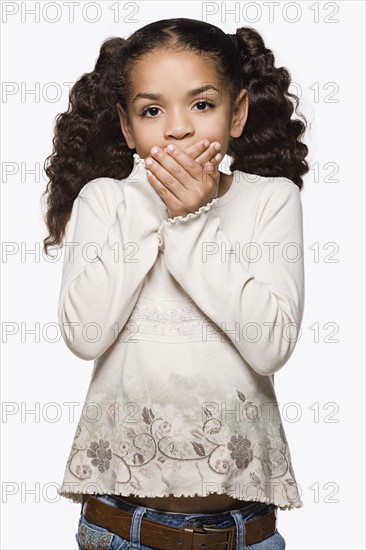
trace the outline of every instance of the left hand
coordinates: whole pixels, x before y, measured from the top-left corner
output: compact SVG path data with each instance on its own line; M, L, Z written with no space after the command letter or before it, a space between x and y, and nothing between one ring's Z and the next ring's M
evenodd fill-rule
M147 175L149 181L161 198L167 205L169 217L181 216L185 217L189 213L197 211L201 206L205 205L218 196L220 173L216 167L209 162L202 166L189 156L186 152L176 145L174 145L174 150L170 152L166 152L157 146L157 153L149 155L146 160L153 158L152 164L146 163L147 169L151 171L152 175ZM213 166L213 170L209 169Z

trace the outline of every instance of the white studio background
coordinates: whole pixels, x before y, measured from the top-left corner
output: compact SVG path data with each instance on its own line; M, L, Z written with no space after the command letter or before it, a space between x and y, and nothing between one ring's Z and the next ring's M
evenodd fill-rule
M364 373L363 338L364 220L364 27L365 5L363 1L337 2L108 2L2 2L2 239L3 243L2 342L2 549L7 550L76 550L75 535L81 507L57 495L94 364L79 359L68 350L57 330L57 307L63 256L53 262L42 254L42 242L47 233L42 220L41 197L47 182L42 169L45 158L51 153L55 116L67 109L69 88L82 74L93 69L102 41L111 36L127 36L150 21L175 17L202 19L232 33L240 26L252 26L260 32L275 55L277 66L285 65L292 75L293 89L301 98L300 108L311 125L305 141L309 145L311 170L305 177L303 195L306 301L301 338L290 361L276 376L277 395L304 504L304 508L279 513L279 529L286 539L287 550L360 550L366 547L362 528L364 517Z

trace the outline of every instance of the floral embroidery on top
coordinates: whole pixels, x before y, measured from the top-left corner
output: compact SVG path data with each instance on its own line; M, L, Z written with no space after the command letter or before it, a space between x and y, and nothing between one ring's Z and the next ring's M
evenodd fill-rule
M249 464L253 459L253 452L251 448L251 442L245 437L241 434L236 435L232 436L230 441L227 445L228 449L232 451L230 456L235 461L237 468L247 468Z
M181 463L188 461L196 461L197 467L201 461L205 461L211 471L222 476L230 475L230 471L236 468L240 470L249 470L255 461L261 463L261 470L256 466L248 474L253 487L265 494L268 481L283 478L288 472L288 477L279 481L284 487L285 494L291 494L293 503L297 494L297 486L286 455L287 443L284 431L280 421L276 421L275 427L278 435L275 446L266 434L256 445L242 423L242 431L235 430L226 436L227 428L219 418L214 418L209 407L204 407L203 412L205 417L200 427L196 425L189 431L194 439L180 440L179 434L183 428L176 428L174 423L157 415L151 407L144 406L140 414L142 423L137 426L123 425L116 433L114 447L105 437L89 443L87 448L76 447L76 438L68 462L69 471L77 478L83 480L93 477L95 469L102 473L106 472L113 465L111 474L115 488L122 486L126 489L137 491L143 491L143 482L137 471L147 479L153 475L148 466L153 463L160 471L163 481L165 469L175 469ZM258 404L248 400L242 391L236 390L244 417L251 424L261 420L260 408ZM111 426L117 429L116 403L111 403L107 409L107 417ZM83 437L78 431L77 442ZM281 448L278 448L278 441L281 441Z
M87 451L87 456L93 458L91 462L92 466L97 466L99 471L103 473L105 470L109 469L110 465L110 461L112 458L112 453L111 449L108 449L110 443L101 439L100 438L99 443L95 442L92 442L89 449Z
M87 479L91 478L93 472L92 471L92 470L88 464L81 464L83 465L79 465L76 467L76 471L77 477L79 477L81 479Z

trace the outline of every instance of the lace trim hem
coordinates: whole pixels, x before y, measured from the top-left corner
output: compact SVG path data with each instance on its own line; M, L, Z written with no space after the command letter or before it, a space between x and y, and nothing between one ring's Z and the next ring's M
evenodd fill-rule
M218 199L214 198L212 201L200 207L197 211L189 213L184 217L182 216L176 216L163 221L159 229L164 225L171 223L175 224L177 220L181 221L185 223L186 222L191 218L193 217L197 217L200 213L204 211L208 211L211 207L212 205L216 203Z
M166 226L174 224L178 221L184 223L186 223L193 219L198 217L204 212L211 210L212 206L218 202L218 198L215 198L205 205L201 206L197 211L188 213L186 216L176 216L172 218L168 218L167 220L163 220L157 232L157 236L159 241L159 248L162 249L164 241L163 238L163 232L164 226Z

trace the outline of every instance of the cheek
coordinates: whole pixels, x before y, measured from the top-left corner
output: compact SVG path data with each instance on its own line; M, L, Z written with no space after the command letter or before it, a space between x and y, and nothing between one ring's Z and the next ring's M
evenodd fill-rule
M200 123L200 133L204 133L206 138L211 141L216 140L222 142L226 137L229 132L229 121L223 112L218 112L214 114L216 115L203 120L201 125Z
M138 130L137 135L137 142L144 151L146 151L146 154L149 154L150 149L154 146L161 146L164 140L158 128L154 124L154 128L146 124Z

